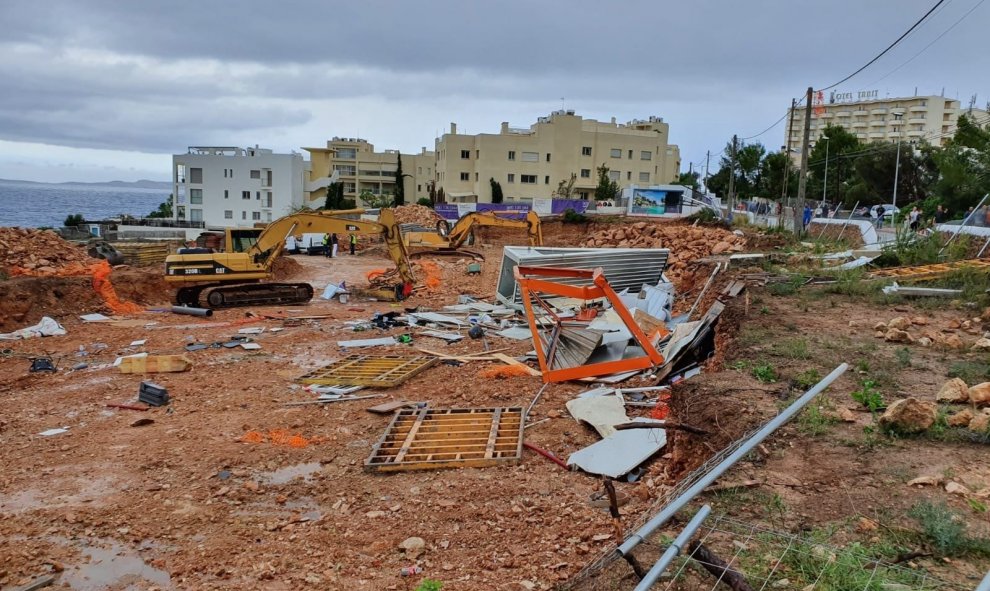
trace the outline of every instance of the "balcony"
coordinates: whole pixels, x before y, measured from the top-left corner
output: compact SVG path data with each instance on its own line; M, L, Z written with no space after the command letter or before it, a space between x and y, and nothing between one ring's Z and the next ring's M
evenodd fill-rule
M917 137L921 137L925 135L925 131L923 130L910 130L907 132L907 136L912 138Z
M867 134L862 132L856 134L857 139L858 139L862 140L867 139Z
M852 129L853 128L866 128L868 125L868 123L864 121L856 121L851 124Z
M887 122L883 120L874 120L869 122L869 126L872 127L885 127L887 124Z
M909 122L913 124L924 124L927 120L927 118L923 116L916 116L908 119Z
M868 111L864 109L860 109L853 112L853 115L858 116L866 116L868 115Z
M895 139L901 138L902 137L902 133L898 131L892 131L887 134L888 138Z
M909 111L913 113L919 113L927 112L928 108L927 106L917 105L909 108Z
M889 111L885 108L878 108L870 110L870 114L873 115L880 115L885 114Z
M848 110L842 110L844 111L840 111L836 112L836 116L841 118L844 117L850 117L852 114L852 112Z
M868 134L870 139L880 139L884 138L885 134L882 132L875 132L875 131Z

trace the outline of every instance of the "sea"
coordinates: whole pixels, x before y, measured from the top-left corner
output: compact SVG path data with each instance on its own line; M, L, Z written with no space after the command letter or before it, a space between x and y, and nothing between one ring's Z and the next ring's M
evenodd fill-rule
M123 214L144 218L169 198L170 191L166 189L151 189L97 185L53 184L0 180L0 227L61 227L66 217L71 214L80 214L87 220L113 219Z

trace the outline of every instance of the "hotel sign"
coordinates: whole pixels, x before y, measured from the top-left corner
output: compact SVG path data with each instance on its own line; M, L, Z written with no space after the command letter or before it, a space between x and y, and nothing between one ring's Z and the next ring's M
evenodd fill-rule
M833 91L830 93L829 102L830 104L835 103L850 102L870 100L874 100L878 98L878 90L867 90L865 91L859 91L855 93L851 92L837 92Z

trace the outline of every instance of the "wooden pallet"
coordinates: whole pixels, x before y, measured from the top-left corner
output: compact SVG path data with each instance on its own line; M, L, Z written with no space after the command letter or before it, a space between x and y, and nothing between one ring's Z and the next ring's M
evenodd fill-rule
M388 388L396 386L431 366L437 361L436 357L424 355L411 356L354 354L301 377L296 381L304 384L365 386L379 388Z
M868 278L873 279L890 278L902 281L929 279L946 275L954 271L965 269L986 270L990 269L990 259L968 259L948 263L880 269L869 273Z
M523 410L520 406L503 408L405 409L397 413L365 463L365 471L386 472L446 468L477 467L517 463L521 457L523 437Z

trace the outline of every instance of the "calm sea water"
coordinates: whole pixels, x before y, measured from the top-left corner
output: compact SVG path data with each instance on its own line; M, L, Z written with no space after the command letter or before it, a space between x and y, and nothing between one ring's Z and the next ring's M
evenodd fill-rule
M124 214L142 217L157 209L159 205L168 198L170 192L165 190L112 187L114 186L37 184L9 181L0 181L0 226L40 227L44 226L61 227L66 217L71 214L82 214L86 220L97 220L111 218Z

